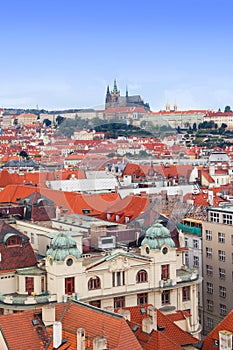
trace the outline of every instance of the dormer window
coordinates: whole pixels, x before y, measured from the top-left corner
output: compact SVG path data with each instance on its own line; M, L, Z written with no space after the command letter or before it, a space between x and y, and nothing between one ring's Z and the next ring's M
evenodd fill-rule
M20 245L20 237L16 236L17 235L13 235L9 237L6 242L6 246L16 246Z

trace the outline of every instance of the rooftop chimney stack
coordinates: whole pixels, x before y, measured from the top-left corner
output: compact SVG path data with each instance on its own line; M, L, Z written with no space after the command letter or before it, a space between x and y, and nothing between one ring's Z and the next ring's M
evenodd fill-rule
M82 328L78 328L77 333L77 350L85 350L85 330Z
M157 318L156 309L152 306L148 306L147 311L147 318L144 318L142 321L142 329L144 333L150 334L153 330L157 330Z
M42 307L42 320L44 324L46 327L50 325L54 324L55 320L55 306L51 304L50 304Z
M53 328L53 348L57 349L62 343L62 323L58 321L56 321L55 323L54 321Z
M223 331L219 331L219 350L232 350L232 332L225 330L221 330Z
M130 310L120 309L119 308L118 312L120 315L124 317L124 319L130 321L131 319Z
M107 350L107 341L105 337L103 337L99 336L99 337L94 338L93 343L93 350Z

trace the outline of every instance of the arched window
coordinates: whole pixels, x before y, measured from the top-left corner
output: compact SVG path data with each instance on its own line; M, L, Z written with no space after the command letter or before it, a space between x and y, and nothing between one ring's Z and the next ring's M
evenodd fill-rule
M17 235L13 235L11 236L7 239L6 244L8 246L13 246L20 245L20 237L16 236Z
M147 282L148 280L148 278L147 271L143 270L139 270L141 271L138 271L136 278L136 282L139 283Z
M101 287L100 278L97 276L90 278L88 282L88 289L90 290L99 289Z

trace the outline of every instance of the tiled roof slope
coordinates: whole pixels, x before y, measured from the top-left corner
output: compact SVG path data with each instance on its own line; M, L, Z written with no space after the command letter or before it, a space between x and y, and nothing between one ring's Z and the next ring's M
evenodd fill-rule
M46 345L40 337L39 333L36 327L31 323L34 318L34 309L33 311L29 311L7 315L0 316L0 329L8 345L8 349L13 350L15 349L20 350L41 350L45 349L45 345Z
M120 201L120 196L116 193L94 194L80 194L78 193L53 190L47 188L41 187L30 186L22 185L9 185L0 192L0 203L16 203L18 198L22 199L37 191L54 202L56 206L60 207L60 205L64 209L68 209L68 213L84 214L83 213L82 209L90 209L90 215L98 215L103 212L106 212L108 207Z
M28 237L11 226L4 222L0 222L0 252L1 256L0 267L0 271L13 270L18 268L22 268L26 267L35 266L37 262L35 254L29 241ZM16 245L7 247L4 242L4 239L8 233L12 233L20 237L22 243L20 245Z
M126 307L122 309L129 310L131 319L129 323L132 330L135 326L135 325L139 325L139 329L134 333L142 346L144 350L150 350L154 349L161 350L165 350L182 349L182 346L187 345L191 345L195 344L200 341L191 335L183 330L178 326L166 315L157 309L156 311L157 317L157 328L162 330L156 330L149 334L142 331L142 320L147 317L146 312L141 313L142 306L136 306L134 307ZM148 305L144 305L143 308L145 311ZM166 347L164 346L166 343Z
M233 332L233 310L213 329L207 336L206 336L203 343L202 350L215 350L216 348L215 341L219 342L219 331L226 330L232 332Z
M77 350L77 340L76 335L78 327L85 330L86 340L89 344L88 349L92 349L93 339L98 336L104 336L107 340L107 346L108 350L126 350L130 349L137 350L142 350L141 346L123 317L79 302L72 302L56 304L56 321L61 321L63 333L62 338L66 338L66 342L58 348L61 350L67 349L72 350ZM44 349L53 350L52 332L51 327L45 328L40 320L38 326L33 326L32 320L35 319L35 311L25 311L24 313L12 314L0 316L0 328L7 342L9 349L26 350L24 349L37 350Z

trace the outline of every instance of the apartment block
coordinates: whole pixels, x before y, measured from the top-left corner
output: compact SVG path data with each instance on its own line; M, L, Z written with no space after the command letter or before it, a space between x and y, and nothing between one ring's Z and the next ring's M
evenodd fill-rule
M207 221L203 221L203 319L204 317L203 327L204 334L206 334L210 331L232 310L233 306L232 294L233 288L233 206L227 206L223 207L211 207L207 209Z

